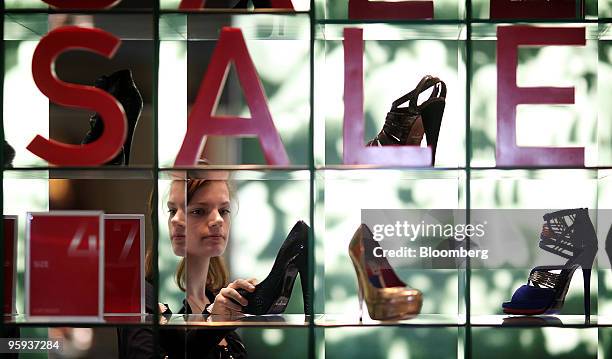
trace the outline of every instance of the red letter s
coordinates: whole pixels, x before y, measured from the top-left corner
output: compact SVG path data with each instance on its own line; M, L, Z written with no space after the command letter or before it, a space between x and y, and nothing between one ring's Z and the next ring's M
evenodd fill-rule
M125 140L127 127L124 111L119 102L109 94L92 86L87 86L71 84L58 79L53 68L55 59L64 51L70 49L83 49L92 51L108 58L113 56L122 41L111 34L98 29L89 29L69 26L57 29L49 33L41 39L34 53L32 67L33 78L38 88L53 102L65 106L79 108L92 109L100 114L104 123L104 132L98 140L86 145L71 145L52 140L48 140L39 135L32 140L27 149L50 163L57 165L89 166L102 164L113 158L120 150Z

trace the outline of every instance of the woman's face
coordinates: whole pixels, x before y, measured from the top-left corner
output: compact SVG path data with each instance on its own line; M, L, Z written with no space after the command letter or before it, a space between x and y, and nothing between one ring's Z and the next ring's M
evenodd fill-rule
M230 200L229 191L226 183L222 181L211 181L198 188L185 209L186 193L185 189L186 183L182 181L173 181L170 190L169 199L167 204L169 215L168 224L173 252L178 256L192 256L213 257L222 255L226 249L230 226Z

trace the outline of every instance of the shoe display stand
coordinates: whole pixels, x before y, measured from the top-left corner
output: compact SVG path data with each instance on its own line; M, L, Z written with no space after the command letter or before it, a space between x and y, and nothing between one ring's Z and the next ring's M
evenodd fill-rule
M232 278L265 278L287 231L300 218L311 226L310 286L314 311L310 317L303 314L301 290L297 280L285 314L208 320L200 315L105 316L102 322L44 322L26 319L22 314L6 318L3 327L19 327L23 337L52 335L46 330L61 327L107 329L130 326L188 328L204 327L237 328L251 357L342 358L481 358L512 351L524 357L548 358L563 352L572 357L612 358L612 273L605 250L605 230L592 215L600 245L591 279L591 317L584 321L581 276L575 276L560 314L509 318L500 308L530 271L526 260L501 269L472 268L470 263L458 269L395 269L404 282L424 293L421 314L409 319L378 321L369 318L365 307L363 320L359 319L356 276L347 251L351 237L362 221L361 209L511 209L612 208L612 108L608 101L612 80L612 3L586 0L584 14L573 19L490 19L488 1L433 1L434 19L349 19L348 0L294 1L298 10L178 10L178 1L124 1L108 10L51 10L41 1L5 1L2 15L4 72L3 111L4 138L17 150L14 168L2 170L4 215L23 215L28 211L100 209L109 212L145 213L147 243L153 248L155 298L178 310L183 294L175 287L174 272L178 259L170 252L166 202L170 182L179 170L191 170L191 177L206 178L220 172L229 174L237 200L232 225L232 236L225 255ZM53 26L91 24L118 37L124 42L112 60L86 52L71 51L57 58L57 76L66 81L90 85L97 76L130 67L144 99L144 110L134 133L130 166L54 167L25 149L35 134L77 144L88 130L88 118L93 111L69 109L52 103L36 87L30 76L35 47ZM270 164L274 150L264 148L253 135L238 139L213 136L205 151L209 166L173 166L184 139L188 119L203 88L204 78L224 26L240 29L261 85L270 115L286 152L287 163ZM499 100L499 29L525 25L539 28L584 29L584 45L520 47L517 56L517 85L524 87L574 87L568 106L517 106L516 125L518 146L586 147L582 163L533 164L528 161L502 165L496 150L500 106L508 105L505 98ZM422 77L429 74L444 80L448 89L434 166L401 166L375 158L371 163L345 164L343 128L346 121L363 124L363 145L378 134L393 101L412 90ZM243 79L246 66L233 63L218 99L217 115L251 118L257 96L242 91L255 83ZM363 88L351 78L345 65L362 63ZM18 262L17 302L23 302L23 262ZM362 41L346 38L347 29L359 29ZM19 230L19 253L23 253L24 229ZM527 257L539 251L535 236ZM347 41L364 51L348 53ZM147 217L149 196L153 203L151 217ZM508 248L508 257L520 256ZM561 44L571 41L559 34ZM90 200L79 200L97 191ZM363 105L363 117L355 116Z

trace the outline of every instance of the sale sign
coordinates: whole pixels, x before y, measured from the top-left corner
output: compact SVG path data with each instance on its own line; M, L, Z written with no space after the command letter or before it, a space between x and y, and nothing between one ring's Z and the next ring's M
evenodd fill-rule
M52 212L28 213L26 220L26 231L25 310L26 318L65 318L89 320L101 320L103 312L104 238L103 211L53 211Z
M144 215L126 215L104 214L104 221L104 258L105 262L104 275L104 314L144 314L145 310L144 295L144 257L145 253L144 230Z
M10 215L6 215L3 217L4 251L4 264L3 268L4 272L4 314L10 315L12 314L16 314L15 299L16 285L16 268L17 238L18 228L17 226L18 220L17 216Z

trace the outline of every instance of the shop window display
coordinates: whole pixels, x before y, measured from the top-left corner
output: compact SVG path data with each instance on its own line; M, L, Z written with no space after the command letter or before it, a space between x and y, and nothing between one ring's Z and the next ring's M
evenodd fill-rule
M48 355L56 357L342 357L502 357L513 351L525 357L610 357L610 248L612 221L609 173L612 161L611 112L607 98L611 59L609 35L611 5L605 1L414 1L325 0L216 1L164 0L78 1L6 0L3 6L3 247L4 269L2 338L60 339L61 348ZM100 227L66 220L90 215ZM56 250L67 259L55 262L43 258ZM117 220L132 220L132 229L122 228ZM47 230L35 221L51 217Z

